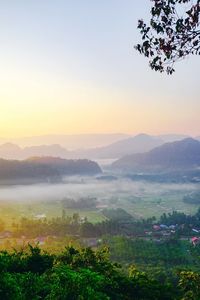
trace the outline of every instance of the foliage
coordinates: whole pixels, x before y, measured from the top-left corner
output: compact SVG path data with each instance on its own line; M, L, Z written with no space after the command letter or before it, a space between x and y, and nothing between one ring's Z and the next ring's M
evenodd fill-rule
M135 220L132 216L122 209L108 209L103 212L109 219L105 221L94 224L90 222L86 219L82 220L77 212L70 216L66 216L64 211L62 217L53 218L48 220L46 219L41 220L22 218L19 224L15 224L14 231L14 236L17 237L25 236L29 238L34 238L42 236L58 236L62 237L67 235L83 237L87 238L92 237L100 237L104 235L122 235L138 237L139 236L146 236L146 232L153 230L153 224L164 224L168 226L174 226L176 231L176 236L191 236L193 233L191 228L200 228L200 208L195 215L187 215L183 213L175 211L167 214L165 212L158 220L154 217L139 220ZM156 232L151 233L155 236ZM172 232L168 228L169 233Z
M68 299L72 300L79 299L106 299L162 299L161 294L164 288L157 282L153 282L146 277L146 281L142 281L143 274L137 274L137 280L135 275L127 276L120 271L119 266L110 262L108 258L108 252L106 248L95 252L89 248L78 250L72 247L68 247L64 252L57 256L53 256L42 253L39 247L30 247L30 252L26 253L22 251L19 253L13 253L1 252L0 258L0 262L2 266L0 276L0 299ZM47 261L50 262L42 270L40 265ZM19 267L13 270L13 258Z
M191 299L195 300L199 299L200 274L192 271L182 271L176 281L169 280L161 280L161 277L155 276L151 276L144 272L139 271L135 266L131 266L129 270L129 274L123 272L119 265L111 262L109 259L109 253L107 248L100 249L96 252L89 248L85 248L77 249L71 246L66 248L65 250L57 255L52 255L43 252L37 247L30 247L28 252L24 251L8 253L7 251L0 252L0 299L9 300L43 299L50 300L56 299L65 300L129 300L152 300Z
M196 300L200 299L200 274L195 273L190 271L191 272L182 271L180 274L180 278L179 285L182 289L184 291L184 295L183 300Z
M194 0L152 0L153 4L151 10L151 18L148 26L143 20L139 20L138 27L142 36L142 43L135 47L140 53L149 58L150 67L154 70L162 72L166 71L169 75L174 72L174 63L179 60L191 54L200 55L200 31L199 27L200 23L199 17L200 13L200 0ZM185 13L181 13L183 9Z
M183 241L172 239L162 241L158 241L139 239L133 239L120 236L112 237L108 236L104 238L104 243L109 246L111 258L113 261L117 261L125 265L128 263L133 263L139 267L145 269L150 267L161 266L168 269L187 267L191 268L196 266L198 269L199 261L200 247L193 248L187 241Z

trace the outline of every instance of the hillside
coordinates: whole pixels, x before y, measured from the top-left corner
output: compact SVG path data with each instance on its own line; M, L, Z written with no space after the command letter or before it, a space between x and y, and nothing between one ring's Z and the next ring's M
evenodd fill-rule
M12 143L5 143L1 145L0 146L0 158L9 159L21 159L22 153L23 150L17 145Z
M1 184L8 181L17 182L27 182L32 181L36 182L45 181L59 181L63 176L82 175L93 175L101 173L101 170L97 163L87 160L67 160L58 158L48 157L36 157L21 161L17 160L8 160L0 159L0 176Z
M148 152L144 153L135 154L123 157L112 164L112 169L118 169L123 171L138 172L170 171L175 170L193 169L200 166L200 142L192 138L188 138L183 140L170 143L167 143Z
M171 134L159 136L152 136L145 134L140 134L130 137L115 134L117 135L99 135L99 139L97 135L85 136L72 136L71 140L67 137L63 147L63 142L61 136L59 136L51 139L56 143L48 144L48 139L41 140L41 145L35 145L35 140L29 139L33 144L30 146L22 147L17 144L8 142L0 145L0 158L9 159L20 159L18 160L27 159L33 156L50 156L68 159L77 159L81 158L94 159L118 159L121 157L137 153L144 153L167 142L177 141L185 138L187 136L179 135L173 135ZM72 150L67 150L76 144L82 146ZM98 146L101 140L106 144L106 136L107 138L107 144L103 146ZM118 137L117 141L112 142L113 139ZM88 147L88 145L92 145L92 147ZM71 143L73 140L74 144ZM91 141L89 142L90 137Z
M119 140L121 140L129 137L127 134L115 133L113 134L73 134L59 135L61 134L54 135L50 135L32 136L28 137L11 139L7 140L3 139L2 142L4 143L9 141L10 142L15 143L21 146L21 147L38 146L45 144L45 145L58 144L65 148L72 150L74 149L100 147L110 144Z
M165 142L163 143L167 143L181 140L188 138L190 138L190 136L181 134L164 134L157 136Z
M29 157L38 156L48 156L64 158L71 158L71 152L57 144L47 145L33 146L22 148L15 144L11 143L5 143L1 145L0 146L0 158L9 159L28 159Z
M139 134L139 135L118 141L107 146L83 151L77 151L77 155L79 155L82 157L96 158L109 159L113 159L122 157L122 156L131 154L136 153L143 153L163 144L164 142L163 140L157 137L152 136L145 134Z

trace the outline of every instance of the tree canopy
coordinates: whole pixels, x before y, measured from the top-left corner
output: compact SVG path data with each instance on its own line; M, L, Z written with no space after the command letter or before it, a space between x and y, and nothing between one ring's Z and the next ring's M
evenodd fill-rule
M200 299L200 291L199 287L200 281L200 273L191 271L183 271L179 273L176 281L170 279L161 281L158 276L150 276L146 272L138 271L133 264L125 273L120 265L110 261L108 249L104 248L95 251L90 248L85 248L77 249L71 246L66 247L64 251L58 254L50 254L41 250L40 248L29 245L29 249L9 252L5 251L0 251L0 299L9 300L25 300L32 299L37 300L41 299L50 300L56 299L61 300L161 300L169 300L174 299L181 300L185 299L196 300Z
M138 28L142 36L142 42L134 47L139 51L139 52L149 59L149 63L151 68L156 71L165 72L170 75L175 71L174 67L174 63L184 58L189 55L200 55L200 0L152 0L151 15L149 23L148 25L141 18L138 22Z

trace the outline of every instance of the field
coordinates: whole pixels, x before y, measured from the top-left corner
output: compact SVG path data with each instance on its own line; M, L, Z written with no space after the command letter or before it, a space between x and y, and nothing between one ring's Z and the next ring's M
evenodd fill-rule
M11 186L1 187L0 192L0 209L1 219L6 222L9 226L23 217L36 218L41 216L51 218L62 216L63 205L62 200L66 198L79 199L82 197L95 197L97 204L97 208L85 209L65 209L66 215L72 215L75 213L79 213L81 217L87 217L90 222L100 222L106 219L102 213L102 208L122 208L132 215L136 218L144 218L154 216L159 216L164 213L168 213L174 210L190 214L195 213L199 206L192 204L187 204L183 202L184 195L197 190L198 186L194 184L163 184L131 181L127 179L120 179L112 181L100 181L95 179L83 178L70 178L65 184L20 186Z

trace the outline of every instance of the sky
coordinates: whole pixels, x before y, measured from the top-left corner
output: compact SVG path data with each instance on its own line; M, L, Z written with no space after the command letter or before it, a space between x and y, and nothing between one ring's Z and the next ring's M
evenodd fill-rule
M141 41L137 28L137 19L142 18L148 20L149 16L150 0L135 1L131 0L28 0L2 0L0 14L0 137L5 138L52 134L109 133L114 133L118 132L132 134L143 132L151 134L180 133L189 134L195 136L200 134L200 98L199 94L200 62L199 57L192 57L176 64L176 72L172 77L154 72L148 67L148 61L134 50L134 45Z

